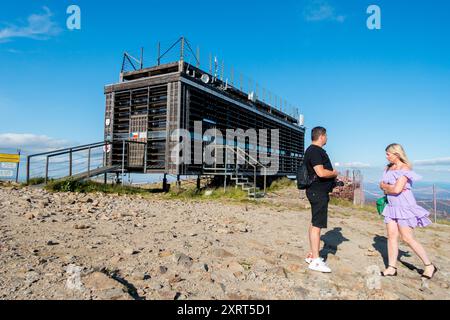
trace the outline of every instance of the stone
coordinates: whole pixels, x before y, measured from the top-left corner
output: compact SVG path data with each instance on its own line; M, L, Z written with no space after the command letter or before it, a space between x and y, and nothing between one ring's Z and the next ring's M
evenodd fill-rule
M170 277L168 282L169 282L170 285L172 285L179 282L184 281L184 279L182 279L180 275L176 274L174 276Z
M161 258L168 257L172 255L172 252L165 250L161 251L158 254L159 257Z
M297 299L302 300L304 300L307 296L309 292L309 290L301 286L298 286L293 288L294 292L300 297L297 297Z
M190 257L182 253L179 253L174 256L174 259L177 264L177 265L181 265L186 268L190 268L191 267L193 263L193 259Z
M274 267L276 268L269 269L268 272L275 275L279 277L286 278L287 278L287 274L285 269L282 267Z
M121 256L117 255L115 256L110 259L110 263L115 264L116 264L124 260Z
M39 281L40 279L40 274L38 272L34 271L31 271L27 273L25 277L25 283L28 285L30 285Z
M139 251L131 248L128 248L124 250L123 253L127 255L135 255L139 253Z
M100 272L93 272L82 279L84 285L87 289L91 290L92 294L96 299L107 300L132 300L132 297L130 296L126 287L117 281Z
M365 255L370 257L377 256L380 254L376 251L377 250L371 249L369 247L365 253Z
M158 292L159 297L163 300L174 300L178 297L179 293L174 291L170 291L164 290Z
M168 268L164 266L160 266L159 269L160 274L164 274L167 273L168 269Z
M297 264L291 264L287 266L287 270L290 272L295 273L300 272L305 269L301 267L303 266L301 266Z
M213 255L220 258L234 257L235 256L231 253L223 249L219 248L220 249L214 249L212 252Z
M284 253L280 255L280 258L284 260L294 262L301 263L303 260L303 258L297 255L289 253Z
M24 214L24 217L28 219L28 220L32 220L38 216L36 212L32 211L30 212L28 212Z
M242 265L235 261L234 261L227 264L227 269L234 274L235 273L242 273L246 270L242 267Z
M81 224L80 225L76 224L75 224L74 228L78 230L82 230L90 228L89 226Z
M83 285L81 281L81 272L83 269L82 267L78 266L72 264L67 267L66 270L68 277L66 281L66 288L70 290L84 291L83 290Z
M250 297L246 295L239 293L229 293L228 295L227 293L227 298L231 300L250 300Z

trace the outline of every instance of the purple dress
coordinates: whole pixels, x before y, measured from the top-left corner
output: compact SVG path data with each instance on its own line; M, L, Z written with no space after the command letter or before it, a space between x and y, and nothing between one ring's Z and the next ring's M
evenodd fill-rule
M406 190L397 195L387 195L389 204L385 208L382 214L385 218L384 221L386 224L394 220L400 227L409 227L413 228L420 227L424 227L432 223L428 217L430 214L428 211L417 204L414 196L411 190L413 182L421 179L421 177L411 170L389 170L384 172L382 181L387 184L394 185L399 178L403 176L407 177L407 182L405 186Z

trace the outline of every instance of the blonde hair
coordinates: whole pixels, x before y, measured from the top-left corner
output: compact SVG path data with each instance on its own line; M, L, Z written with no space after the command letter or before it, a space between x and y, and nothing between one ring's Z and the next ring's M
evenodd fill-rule
M412 164L409 160L402 146L399 144L393 143L395 144L391 144L386 148L386 152L388 152L394 154L399 157L400 161L407 165L410 168L412 168ZM390 167L394 164L388 164L388 167Z

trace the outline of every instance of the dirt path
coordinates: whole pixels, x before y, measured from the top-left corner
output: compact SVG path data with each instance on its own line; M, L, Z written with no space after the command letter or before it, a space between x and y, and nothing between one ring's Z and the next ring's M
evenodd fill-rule
M382 278L375 274L384 267L386 244L384 225L377 215L353 209L331 206L329 225L322 238L325 244L322 253L333 271L332 275L309 272L303 259L308 247L306 234L310 216L306 202L299 199L298 190L288 189L271 194L263 203L230 203L215 201L188 202L177 200L164 200L158 194L147 197L92 194L51 194L39 189L4 188L0 189L0 299L7 299L449 299L450 226L436 225L417 232L417 237L427 249L432 259L441 270L432 281L422 283L417 268L422 268L420 261L405 245L401 245L401 260L398 278Z

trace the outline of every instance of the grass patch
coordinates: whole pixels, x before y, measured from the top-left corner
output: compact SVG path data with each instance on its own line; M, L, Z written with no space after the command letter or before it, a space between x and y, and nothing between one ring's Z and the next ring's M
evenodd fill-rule
M34 177L36 178L31 178L28 183L24 183L21 185L25 186L30 185L32 186L33 185L37 185L45 183L45 178L43 177Z
M273 181L271 185L267 189L268 192L272 192L296 186L295 181L288 179L290 178L284 177L283 178Z
M437 224L447 225L450 226L450 221L445 219L437 219Z
M248 193L240 188L228 187L224 190L222 187L213 189L204 189L198 190L195 186L182 189L171 189L166 196L166 197L170 199L193 200L220 200L243 201L249 201L248 197Z
M130 194L148 194L150 190L134 187L118 185L104 184L92 181L78 181L71 179L66 179L64 180L54 181L49 183L45 188L47 190L53 192L66 192L89 193L93 193L97 192L106 193L112 193L121 195Z

